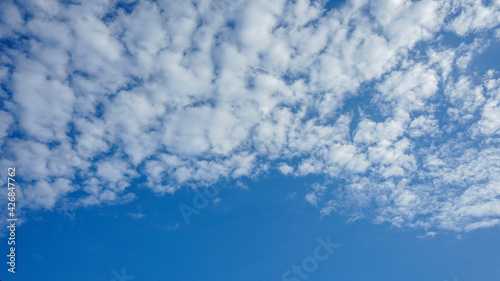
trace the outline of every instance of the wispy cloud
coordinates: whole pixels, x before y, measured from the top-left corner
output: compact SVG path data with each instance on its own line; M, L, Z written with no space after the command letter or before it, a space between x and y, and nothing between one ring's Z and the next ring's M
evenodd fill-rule
M127 213L127 215L133 219L137 219L136 220L146 217L146 215L142 213Z

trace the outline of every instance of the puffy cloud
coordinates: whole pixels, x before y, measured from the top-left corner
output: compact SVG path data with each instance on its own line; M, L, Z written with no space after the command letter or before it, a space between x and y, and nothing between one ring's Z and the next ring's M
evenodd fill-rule
M310 204L315 206L317 205L319 200L323 197L326 190L327 189L326 186L318 184L315 184L312 186L313 190L305 196L305 198Z
M448 89L446 89L446 93L449 98L452 105L447 110L448 114L452 120L456 120L464 122L468 120L473 118L476 112L484 102L483 89L482 85L473 86L467 77L462 76L458 80L456 84L450 85Z
M294 169L294 168L285 163L280 163L282 164L278 167L279 171L285 175L287 175L293 173Z
M17 106L15 112L22 128L26 133L43 141L61 140L65 138L69 128L67 125L71 119L75 97L73 91L67 84L56 79L49 78L50 73L37 62L33 62L27 59L21 59L17 66L17 70L12 76L13 90L16 94L13 99Z
M414 138L418 138L423 136L430 137L434 137L439 134L439 128L438 121L435 119L427 117L422 115L412 121L408 129L409 129L409 135Z
M459 35L465 35L471 32L476 32L485 29L494 27L500 24L500 3L497 1L492 1L489 5L485 5L482 1L472 0L463 0L461 1L452 1L453 8L459 11L457 16L450 21L448 28Z
M4 26L0 32L0 37L4 37L13 36L15 31L19 31L24 23L21 12L18 7L14 4L9 2L2 2L0 5L1 16L0 17L2 22L2 26Z
M2 123L0 123L0 146L2 146L4 141L4 139L8 134L8 130L12 123L13 123L14 119L10 113L4 111L0 111L0 118L2 121Z
M47 209L52 209L60 198L75 189L71 185L69 180L60 178L55 181L50 183L44 180L39 181L34 185L30 187L23 191L23 200L27 201L27 207L36 208L40 207Z

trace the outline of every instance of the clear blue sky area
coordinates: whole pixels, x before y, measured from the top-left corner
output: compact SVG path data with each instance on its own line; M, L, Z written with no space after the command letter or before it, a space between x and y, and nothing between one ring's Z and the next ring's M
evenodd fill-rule
M305 203L300 190L311 179L293 180L278 175L255 183L248 183L249 190L234 189L224 190L219 194L221 201L201 209L198 215L190 215L190 224L185 223L178 204L194 206L192 193L180 192L174 196L154 197L147 191L139 193L139 200L124 205L80 210L66 214L59 212L42 212L18 229L19 271L7 280L108 280L114 279L113 270L121 276L134 276L136 280L295 280L299 275L290 274L288 279L281 279L284 273L295 265L301 266L306 258L313 257L319 238L340 244L324 261L318 261L317 269L309 272L302 270L309 280L495 280L500 273L498 265L500 261L499 228L485 229L463 234L447 232L421 238L426 232L418 229L398 229L387 224L377 225L363 219L348 223L345 217L336 215L320 218L316 209ZM131 218L125 213L139 211L146 216L138 220ZM287 198L292 191L298 192L295 198ZM321 250L320 254L324 256L329 252ZM4 243L1 251L7 252ZM308 269L313 265L306 263Z

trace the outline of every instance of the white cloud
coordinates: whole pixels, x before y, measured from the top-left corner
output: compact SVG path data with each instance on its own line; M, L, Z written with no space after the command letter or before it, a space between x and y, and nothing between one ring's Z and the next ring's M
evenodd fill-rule
M138 212L140 213L127 213L127 215L133 219L138 220L142 218L146 217L146 215L142 213Z
M2 2L0 5L0 17L2 20L2 27L0 30L0 37L4 37L11 36L13 32L18 31L22 28L23 23L22 15L19 9L15 4L7 2Z
M50 183L44 180L42 180L33 185L29 187L23 192L23 196L26 200L27 207L35 208L40 207L47 209L52 209L56 204L61 197L75 189L71 185L70 181L66 179L59 179L55 181Z
M325 185L321 185L316 183L317 184L312 185L313 191L309 192L305 197L306 201L308 201L311 205L316 206L317 206L318 203L325 194L325 192L327 188Z
M16 93L14 100L17 106L15 112L22 128L30 135L37 138L42 141L56 140L60 141L64 139L68 130L67 123L71 120L72 116L73 106L75 99L73 91L66 83L53 79L48 78L49 72L41 65L28 59L21 58L17 67L17 71L12 75L13 89Z
M487 89L486 96L489 97L485 100L484 106L481 113L481 119L472 129L475 134L479 133L485 136L498 135L500 131L500 84L498 79L490 79L485 82L485 88Z
M449 29L462 36L472 32L494 27L500 24L500 3L497 1L492 1L491 5L485 6L482 1L470 0L465 0L461 1L453 1L454 9L458 10L459 12L458 16L452 19L448 26Z
M439 133L439 127L438 122L437 120L430 117L425 116L421 115L413 120L410 125L409 128L409 133L411 137L416 138L424 136L429 137L434 137L438 135Z
M425 235L419 236L417 236L417 238L421 238L420 239L428 237L435 237L437 233L432 231L427 232Z
M472 119L474 115L479 108L483 103L485 99L483 95L483 88L481 85L473 86L467 77L462 76L456 83L449 85L445 92L450 100L450 101L454 107L449 107L447 110L449 115L452 120L456 120L460 122L465 122L468 120Z
M4 139L8 134L8 130L12 123L13 123L14 119L10 113L4 111L0 111L0 120L2 120L2 122L0 124L0 147L3 145Z
M294 170L293 167L290 166L285 163L281 163L281 164L278 169L279 169L279 171L285 175L287 175L293 173Z

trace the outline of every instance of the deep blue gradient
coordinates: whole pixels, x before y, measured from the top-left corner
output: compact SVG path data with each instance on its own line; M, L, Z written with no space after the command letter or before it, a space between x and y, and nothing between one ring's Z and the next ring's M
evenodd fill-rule
M277 176L271 176L257 183L247 182L248 190L232 187L222 190L219 195L222 200L203 209L186 224L178 208L179 203L192 205L193 193L183 189L173 196L156 197L148 191L139 192L139 199L127 204L77 210L66 214L59 212L38 213L17 230L18 240L17 250L19 271L10 280L113 280L112 269L121 272L123 267L127 275L135 276L135 280L197 280L201 281L248 280L282 280L282 274L295 264L300 265L305 258L313 255L318 236L324 239L331 234L332 241L341 244L326 261L319 263L318 269L310 274L309 280L495 280L500 275L499 238L500 229L496 228L479 230L459 236L455 233L442 233L434 237L416 238L424 234L423 230L399 229L386 225L377 225L362 219L348 223L345 217L336 215L320 218L316 209L303 200L304 187L317 180L313 178L293 179ZM142 212L146 217L136 220L126 216L126 212ZM3 253L7 252L6 243L1 243ZM296 192L296 197L290 198L290 192Z

